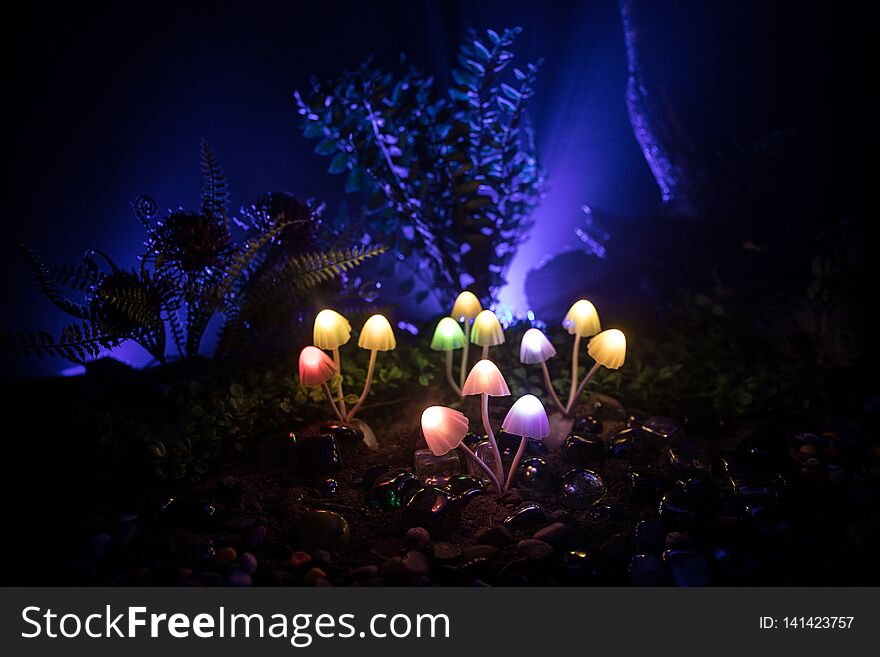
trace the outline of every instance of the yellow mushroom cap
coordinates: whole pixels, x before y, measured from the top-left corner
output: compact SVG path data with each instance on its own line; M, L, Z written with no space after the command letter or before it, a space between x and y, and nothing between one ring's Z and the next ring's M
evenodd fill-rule
M477 315L471 328L470 341L480 346L495 346L503 343L505 339L502 326L494 312L490 310L483 310Z
M624 334L618 329L608 329L593 337L588 344L588 354L597 362L609 369L618 369L623 365L626 353L626 339Z
M430 345L431 349L441 351L451 351L463 347L466 341L465 335L458 322L450 317L444 317L438 324L436 328Z
M375 314L368 319L364 325L361 331L358 342L359 347L370 350L383 351L393 350L396 346L396 340L391 325L383 315Z
M574 303L567 313L563 321L563 326L570 334L584 337L596 335L601 329L599 317L597 312L593 304L585 299L581 299Z
M351 331L351 326L347 319L336 311L329 309L324 309L319 312L314 320L313 337L314 345L320 349L334 349L349 342Z
M458 295L452 310L451 316L458 321L465 320L469 321L473 319L482 311L482 307L478 298L471 291L464 291Z
M432 406L424 410L421 419L421 427L427 444L435 456L442 456L458 446L467 434L469 423L467 417L459 411L441 406Z
M468 376L462 389L462 395L470 395L487 394L490 396L509 396L510 392L505 380L497 366L490 360L486 359L482 359L475 364Z
M334 377L337 372L335 364L324 352L314 346L307 346L301 352L299 358L299 374L301 384L305 386L317 386L325 383Z

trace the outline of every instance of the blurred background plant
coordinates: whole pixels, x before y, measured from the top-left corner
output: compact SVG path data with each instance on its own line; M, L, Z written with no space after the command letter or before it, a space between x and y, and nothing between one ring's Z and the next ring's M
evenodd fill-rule
M330 157L329 173L346 174L345 192L365 195L364 211L369 219L366 228L398 256L391 261L392 271L401 263L409 270L399 285L399 295L411 295L419 304L432 295L440 308L450 307L460 287L485 291L484 303L496 300L511 260L531 225L531 214L542 196L545 178L525 109L533 93L539 62L513 67L513 43L522 28L486 31L484 37L471 32L458 51L459 68L452 70L453 84L444 95L435 88L433 79L401 59L400 71L383 71L369 62L326 82L314 81L308 93L296 93L304 136L320 140L315 152Z

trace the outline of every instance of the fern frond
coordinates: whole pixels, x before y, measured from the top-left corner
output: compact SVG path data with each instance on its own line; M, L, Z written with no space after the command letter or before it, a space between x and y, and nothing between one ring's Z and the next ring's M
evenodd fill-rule
M87 307L72 300L62 294L54 281L52 273L39 256L32 250L20 243L16 243L26 264L30 270L40 292L45 296L57 307L64 312L74 317L85 320L90 319L90 313Z
M202 140L200 150L200 156L202 179L202 190L201 197L203 214L209 217L226 218L229 195L228 186L225 175L216 157L207 142Z
M74 323L64 327L57 342L49 333L43 331L22 333L6 340L7 347L16 352L30 355L56 357L72 361L81 364L98 356L102 349L110 349L122 342L126 336L115 334L96 322Z
M50 262L44 264L49 280L61 285L83 292L94 286L99 285L106 273L100 271L94 263L88 262L84 265L66 262Z
M282 274L297 291L303 291L335 278L363 263L366 259L377 256L386 251L387 247L383 245L378 246L354 247L342 249L334 249L324 253L314 253L288 257L282 266L284 270Z

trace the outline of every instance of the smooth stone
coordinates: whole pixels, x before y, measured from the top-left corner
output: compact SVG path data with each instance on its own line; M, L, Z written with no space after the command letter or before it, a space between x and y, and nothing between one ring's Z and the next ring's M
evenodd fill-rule
M708 561L702 554L692 551L667 550L663 555L663 560L676 586L683 587L703 587L709 585Z
M370 468L365 471L361 479L364 490L368 492L371 490L374 484L379 477L392 470L391 466L383 465L378 465Z
M652 554L636 554L630 560L627 570L627 578L630 585L637 586L664 586L667 582L667 576L663 564L659 558Z
M317 435L299 437L295 439L295 449L298 468L302 474L317 475L335 472L342 468L342 461L335 436L329 433Z
M215 571L202 571L195 575L196 580L205 586L214 587L224 586L226 582L221 574Z
M451 493L453 496L464 499L468 499L475 496L485 494L486 490L482 481L470 475L458 475L449 479L441 488Z
M414 549L424 550L431 546L431 537L427 530L422 527L410 527L405 534L405 539L407 546Z
M409 551L403 556L392 557L386 560L382 565L379 571L380 576L387 581L394 583L406 583L418 577L425 575L429 572L429 566L427 561L423 554L417 551Z
M691 506L687 497L681 491L671 491L664 495L659 504L659 516L668 528L681 529L689 529L697 522L697 516Z
M637 466L646 466L659 463L661 458L661 451L652 438L639 428L629 428L616 433L611 439L609 451L611 457L622 460Z
M537 503L532 502L528 502L520 505L504 518L503 525L513 530L532 531L550 524L544 511Z
M599 435L602 431L602 421L591 415L575 419L572 425L572 433L577 434L584 432Z
M291 565L298 568L304 566L308 564L313 560L310 554L304 551L296 551L291 555L290 560Z
M418 478L412 473L398 468L379 475L374 482L369 494L369 506L382 509L402 508L412 496L422 485Z
M663 523L658 519L651 518L639 522L636 526L635 532L637 549L642 552L652 552L661 553L665 547L666 531Z
M556 522L540 530L531 537L549 544L555 548L560 548L567 542L570 532L570 528L565 524L560 522Z
M503 547L511 544L514 540L514 535L505 525L497 524L492 527L484 530L475 537L475 543L480 544L485 544L498 547Z
M627 428L634 427L641 428L642 423L650 417L649 414L636 410L631 410L627 415L625 422Z
M250 553L244 552L239 557L239 570L249 575L253 575L257 570L258 566L258 562L255 556Z
M553 486L555 482L556 476L551 467L547 464L545 460L539 457L532 457L523 460L517 468L516 485L522 488L539 492L550 490Z
M590 518L596 521L605 522L616 522L622 520L626 517L626 514L622 508L618 506L614 506L607 504L595 504L590 511Z
M563 445L563 457L566 463L575 467L587 467L599 465L603 462L606 456L606 446L600 437L586 433L569 433Z
M584 510L592 506L606 495L607 489L605 482L598 473L587 469L575 469L569 471L563 476L560 487L560 501L566 508L574 510Z
M229 576L227 582L230 587L250 587L252 584L252 578L250 574L240 570L238 571L233 571Z
M255 525L244 530L243 539L244 546L250 549L259 549L265 542L267 535L267 528L262 525Z
M709 472L711 469L711 462L706 452L700 446L690 443L678 443L670 446L667 450L667 458L670 465L677 470L696 470Z
M461 556L463 552L460 546L452 543L440 542L436 542L433 546L433 555L436 560L441 561L452 561L457 559Z
M641 428L647 432L662 439L667 440L682 433L680 425L673 420L669 418L658 416L652 416L641 422Z
M443 490L432 487L424 487L415 492L403 508L402 519L405 526L414 527L412 526L424 527L433 536L443 537L457 526L461 516L461 504L458 498Z
M235 562L238 556L236 550L231 547L225 547L216 551L212 559L212 564L219 566L226 566Z
M345 426L337 423L333 423L320 426L320 430L325 433L331 434L338 439L353 442L363 441L364 437L364 433L358 429L354 427Z
M670 532L665 536L664 545L666 550L674 550L679 551L692 549L694 545L694 541L689 534L682 532Z
M326 572L319 568L315 567L307 571L303 577L303 582L308 585L314 586L320 580L326 580L327 576Z
M701 473L686 480L681 486L682 491L694 510L701 516L711 515L721 507L721 492L719 487L713 478L707 473Z
M545 561L552 558L555 554L554 548L546 542L536 539L525 539L518 542L516 546L518 552L527 558L533 561Z
M665 493L671 488L672 483L666 479L649 471L633 469L629 473L630 483L633 501L638 504L649 505L657 504Z
M328 550L323 549L319 550L316 550L312 556L313 560L315 564L323 567L332 563L332 559L331 554Z
M156 514L156 519L162 526L192 529L208 529L216 527L225 515L223 507L215 503L184 497L171 497L161 505Z
M314 488L317 495L321 497L332 497L337 493L339 486L338 481L334 478L329 477L318 480Z
M349 574L349 579L369 579L377 577L379 574L379 567L373 564L362 566L351 571Z
M462 550L462 559L465 561L469 561L477 559L492 559L499 553L499 549L490 545L480 544L476 544L465 548Z
M593 580L596 576L596 569L590 554L585 550L578 549L566 551L562 556L560 567L560 575L567 583L576 584L583 584Z
M325 510L314 510L304 513L300 518L298 524L299 537L301 546L305 551L313 553L318 550L324 549L336 552L343 552L348 545L350 538L350 529L348 521L341 515L333 511Z

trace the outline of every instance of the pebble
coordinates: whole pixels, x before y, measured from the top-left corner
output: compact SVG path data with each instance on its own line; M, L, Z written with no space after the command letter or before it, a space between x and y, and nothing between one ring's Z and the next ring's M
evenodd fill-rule
M658 416L652 416L642 422L641 426L645 431L658 437L667 440L682 433L680 425L673 420L669 418Z
M408 547L419 550L426 550L431 544L431 537L427 530L422 527L413 527L408 529L405 535L405 540Z
M699 553L692 551L667 550L663 555L663 560L676 586L683 587L703 587L709 585L708 564L706 557Z
M310 554L304 551L296 551L290 558L291 565L298 568L303 566L311 562L312 558Z
M540 530L534 534L532 538L549 544L557 549L563 546L566 542L570 533L569 527L565 524L560 522L556 522Z
M537 503L531 502L522 504L504 518L503 523L507 528L514 530L531 531L536 530L549 524L547 517L543 509Z
M599 474L589 469L575 469L569 471L563 476L560 487L560 502L567 508L574 510L583 510L589 508L604 497L607 491L606 484Z
M333 511L320 509L306 512L299 519L298 528L300 543L304 551L313 552L320 549L325 549L337 552L343 552L348 545L350 538L350 530L348 521L341 515Z
M379 571L382 578L393 583L405 583L417 577L426 575L430 569L427 561L424 555L420 552L412 550L402 557L397 556L389 558L384 562Z
M253 554L245 552L240 555L239 560L239 570L244 573L251 575L255 573L258 566L258 562L256 558Z
M545 460L539 457L532 457L523 460L517 469L515 480L516 485L520 487L535 491L546 491L552 488L556 480L556 476L552 469Z
M349 573L349 578L354 579L370 579L378 577L379 573L379 567L371 564L359 567Z
M313 475L319 475L337 471L342 469L342 457L336 444L336 438L331 432L315 436L304 436L296 438L295 449L297 466L302 474Z
M250 574L240 570L238 571L234 571L230 574L227 582L230 587L248 587L252 585L252 579Z
M444 490L432 487L424 487L415 492L403 508L402 519L405 526L426 528L432 536L442 537L452 531L457 525L461 516L461 501Z
M321 425L320 431L334 435L338 439L346 441L356 442L363 441L364 437L363 432L354 427L346 426L336 423Z
M598 465L606 458L606 446L600 437L587 433L581 434L572 432L567 437L563 445L563 457L566 463L575 467L586 467Z
M212 559L212 564L219 566L226 566L235 562L238 556L236 550L231 547L225 547L216 551Z
M485 487L482 481L469 475L458 475L450 478L442 488L457 497L467 499L477 495L481 495L486 493Z
M493 559L499 552L498 548L488 545L477 544L463 548L462 555L462 560L467 561L478 559Z
M332 559L330 551L325 550L318 550L313 553L312 558L316 565L323 566L328 565L332 563Z
M636 554L630 560L627 570L627 574L628 582L634 586L664 586L667 582L667 577L663 564L660 559L652 554Z
M326 572L319 568L315 567L306 572L303 578L303 582L308 585L315 585L318 579L326 579L327 575Z
M441 561L452 561L460 557L463 552L460 546L452 543L438 542L433 544L433 555L436 560Z
M550 559L555 555L555 551L553 547L545 541L536 539L525 539L517 543L516 547L519 553L528 559L534 561L545 561Z
M598 435L602 430L602 421L591 415L575 419L572 425L572 433L578 433L585 432Z
M667 550L687 550L693 547L694 542L690 535L683 532L671 532L666 535L664 544Z
M422 485L419 479L413 473L400 469L394 469L378 475L371 487L368 500L371 507L381 509L402 508L411 497Z
M665 544L666 532L663 524L659 519L650 518L639 522L635 530L637 549L642 552L654 552L659 553L663 551Z

